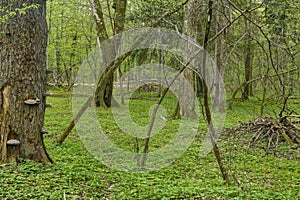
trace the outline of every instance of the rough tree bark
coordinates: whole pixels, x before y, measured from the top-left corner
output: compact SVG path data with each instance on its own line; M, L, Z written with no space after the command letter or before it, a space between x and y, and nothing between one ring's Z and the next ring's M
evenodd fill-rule
M0 35L2 42L0 45L0 142L0 162L7 162L16 161L18 157L31 159L36 161L47 162L51 161L45 149L43 141L43 132L45 104L46 82L46 56L47 34L47 28L45 12L45 0L22 0L20 1L1 1L0 6L7 8L8 4L11 9L24 7L24 5L39 5L39 8L31 8L26 11L26 14L20 15L19 13L15 16L10 18L4 23L0 25Z

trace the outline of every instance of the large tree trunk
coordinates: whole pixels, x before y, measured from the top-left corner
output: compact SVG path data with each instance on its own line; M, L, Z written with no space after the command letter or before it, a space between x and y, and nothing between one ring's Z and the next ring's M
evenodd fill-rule
M184 74L184 79L188 81L189 85L185 81L182 85L181 93L179 101L180 101L180 114L182 118L187 119L192 118L196 116L195 109L195 93L194 89L195 85L195 73L190 69L185 69ZM184 34L190 39L197 42L198 28L200 16L200 2L197 0L193 0L188 3L185 11ZM184 59L186 63L190 63L188 67L190 68L195 69L195 62L192 57L195 53L196 49L192 41L189 41L186 48L186 54Z
M4 24L0 24L0 32L4 32L0 49L0 90L1 94L0 99L0 162L5 162L16 161L18 157L31 159L37 161L47 162L51 161L46 152L43 141L43 131L45 104L46 82L46 57L47 35L47 28L45 12L45 0L23 0L21 1L1 1L0 6L7 8L8 4L11 9L21 8L25 5L39 4L39 8L31 8L26 11L26 14L13 17L7 20Z

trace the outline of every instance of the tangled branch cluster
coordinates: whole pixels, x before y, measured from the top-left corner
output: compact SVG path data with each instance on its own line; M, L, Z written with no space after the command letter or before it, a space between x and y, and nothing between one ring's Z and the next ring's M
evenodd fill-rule
M255 146L261 142L266 142L266 148L269 149L276 148L280 142L287 142L291 148L300 148L300 127L297 126L291 121L287 118L294 117L300 117L298 116L284 116L278 119L270 118L259 118L254 121L249 122L240 124L239 126L231 129L229 129L228 133L236 133L245 134L252 133L248 144L251 148Z

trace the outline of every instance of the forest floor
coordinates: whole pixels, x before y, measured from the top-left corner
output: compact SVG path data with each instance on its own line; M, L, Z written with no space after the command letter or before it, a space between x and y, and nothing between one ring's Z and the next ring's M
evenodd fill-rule
M160 170L147 173L131 173L112 169L104 165L88 152L74 130L70 134L64 143L59 146L55 145L56 140L72 120L72 113L71 96L60 90L51 91L60 95L49 97L47 101L54 107L46 110L45 127L50 133L44 136L47 150L54 163L47 165L26 160L22 160L17 164L0 164L0 199L7 199L138 199L290 199L300 199L300 148L290 148L288 143L280 143L276 149L267 150L264 145L252 147L247 144L252 134L225 133L221 135L218 143L224 159L225 167L229 170L229 174L232 184L227 186L223 181L214 154L210 153L203 158L199 153L202 138L206 127L202 127L191 145L183 155L170 165ZM130 136L122 133L115 122L109 109L96 109L100 124L110 139L121 148L135 151L135 140ZM232 110L226 110L225 128L238 126L242 122L254 121L259 115L260 111L259 101L251 100L246 102L235 101ZM148 108L156 104L157 98L139 98L132 100L131 105L135 110L132 114L133 119L144 125L149 123ZM167 130L162 134L155 135L150 142L150 150L154 151L169 142L175 130L178 119L167 121ZM272 117L281 110L283 104L274 100L266 103L264 116ZM288 109L299 113L300 99L294 99L288 103ZM167 97L165 103L167 113L172 113L176 105L171 97Z

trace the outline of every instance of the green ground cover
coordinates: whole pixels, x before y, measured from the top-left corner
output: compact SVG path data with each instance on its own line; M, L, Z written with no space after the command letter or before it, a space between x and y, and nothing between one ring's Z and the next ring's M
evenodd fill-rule
M220 175L218 166L213 154L209 153L206 157L200 157L199 151L205 127L200 128L195 140L185 153L171 165L160 170L148 173L131 173L114 170L109 168L98 161L87 151L74 130L61 146L56 146L54 142L71 121L72 117L71 99L69 95L61 95L48 98L48 102L54 106L46 111L45 127L49 130L49 134L45 136L46 149L55 163L47 165L26 160L22 160L17 164L0 164L0 199L300 199L300 169L299 150L292 150L285 144L276 150L278 154L267 152L261 148L249 148L245 143L249 135L241 136L225 134L221 135L219 143L224 157L225 165L239 181L240 185L234 183L229 186L225 184ZM135 140L130 136L123 134L115 122L109 109L98 109L97 113L102 127L112 141L120 147L128 150L135 151ZM242 102L236 101L233 106L233 110L228 110L224 127L230 127L256 118L260 110L260 106L256 101ZM130 104L133 108L132 118L138 123L145 124L149 123L148 109L158 100L149 98L145 99L132 100ZM154 151L169 142L177 128L178 119L168 121L162 133L156 135L150 142L150 151ZM275 102L266 102L266 115L272 116L280 110L280 104ZM172 101L173 96L168 96L165 105L167 111L170 115L177 104ZM296 110L299 103L295 101L290 103L290 109ZM55 93L66 94L62 91L51 91Z

